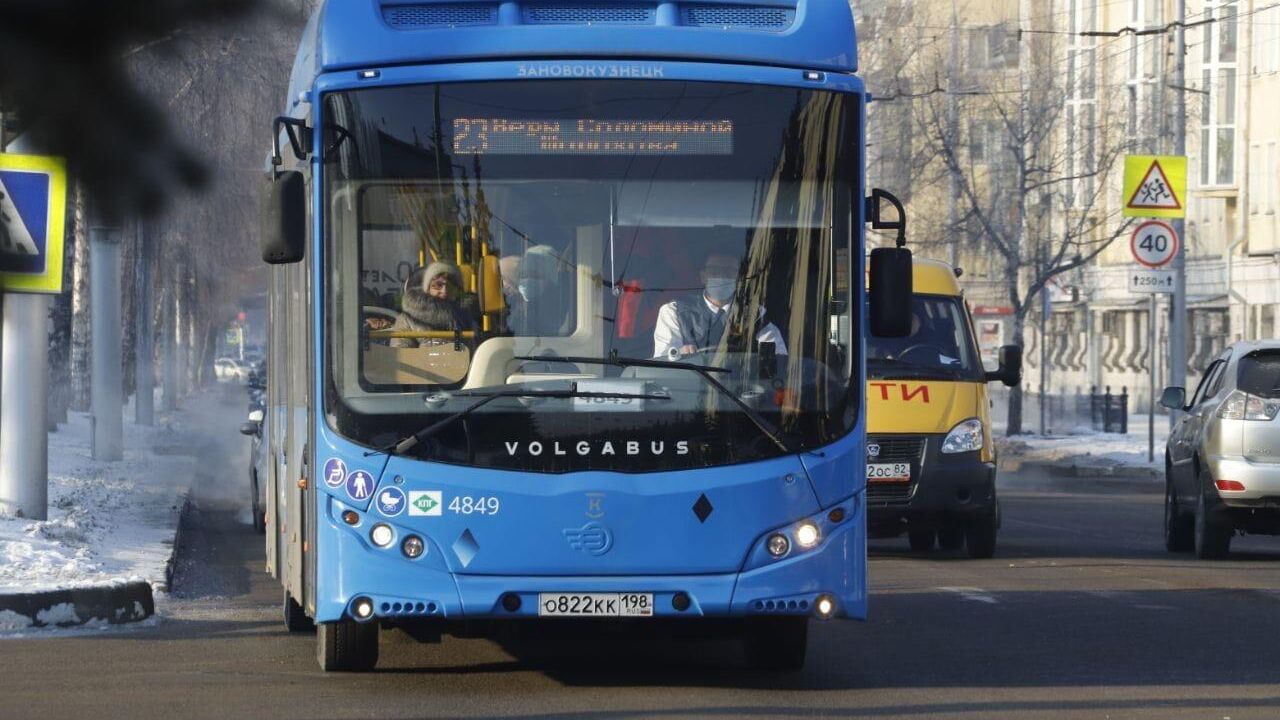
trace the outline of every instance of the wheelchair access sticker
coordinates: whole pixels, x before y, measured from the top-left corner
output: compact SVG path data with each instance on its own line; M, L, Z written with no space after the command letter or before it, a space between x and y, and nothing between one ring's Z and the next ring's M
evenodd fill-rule
M340 487L346 479L347 471L346 465L341 459L335 458L331 458L324 464L324 477L326 485L332 488Z
M399 488L393 487L387 487L378 492L376 504L379 512L385 516L392 517L396 516L402 513L407 503L406 502L405 494Z

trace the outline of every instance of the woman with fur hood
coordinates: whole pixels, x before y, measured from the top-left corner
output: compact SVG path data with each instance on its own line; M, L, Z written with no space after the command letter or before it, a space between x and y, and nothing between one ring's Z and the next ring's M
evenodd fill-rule
M443 261L435 261L428 266L419 279L416 272L406 281L406 289L401 301L401 310L391 330L396 331L467 331L475 329L479 312L477 296L464 291L462 274L456 265ZM412 348L422 346L424 338L394 338L390 341L391 347Z

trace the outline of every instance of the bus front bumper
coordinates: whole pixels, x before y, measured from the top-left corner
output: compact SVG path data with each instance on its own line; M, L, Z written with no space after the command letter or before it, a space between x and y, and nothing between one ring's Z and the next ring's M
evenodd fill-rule
M544 593L641 593L653 595L653 617L670 619L743 617L763 615L817 615L818 600L829 599L834 607L829 617L865 619L867 610L865 575L865 515L859 512L826 534L818 548L751 569L735 573L688 575L555 576L471 575L450 572L430 558L440 556L440 548L430 539L427 553L417 561L408 561L371 548L359 536L329 522L320 523L321 544L332 549L322 554L317 581L315 620L323 623L356 616L354 605L367 599L373 610L372 618L399 621L427 620L516 619L539 618L539 597Z

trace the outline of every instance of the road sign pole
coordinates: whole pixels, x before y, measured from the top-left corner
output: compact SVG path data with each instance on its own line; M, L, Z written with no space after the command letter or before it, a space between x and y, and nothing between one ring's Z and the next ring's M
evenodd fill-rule
M1180 242L1172 264L1174 275L1174 290L1170 305L1170 343L1168 385L1176 387L1185 387L1187 368L1186 337L1187 327L1185 257L1186 242ZM1186 51L1185 30L1186 0L1175 0L1173 88L1175 99L1172 134L1174 155L1184 156L1186 149L1186 123L1185 76ZM1173 223L1174 230L1179 240L1185 240L1185 227L1183 219L1177 218ZM1179 411L1170 410L1170 430L1178 419Z
M1157 295L1152 293L1150 299L1148 322L1149 326L1149 394L1148 463L1154 462L1154 436L1156 384L1157 366L1159 359L1156 351L1157 301Z
M40 520L47 520L48 474L48 376L46 371L48 343L48 296L41 294L12 294L3 295L2 327L0 343L0 510L10 515ZM19 137L9 145L9 150L19 153L32 151L25 137Z
M112 461L123 459L123 412L120 268L120 228L98 225L90 228L91 316L92 344L92 386L91 399L93 422L92 442L94 459Z

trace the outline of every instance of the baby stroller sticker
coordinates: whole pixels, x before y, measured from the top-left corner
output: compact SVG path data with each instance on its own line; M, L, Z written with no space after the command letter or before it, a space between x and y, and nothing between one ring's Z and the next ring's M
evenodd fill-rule
M399 488L393 487L389 487L380 491L377 496L377 507L380 513L391 518L402 513L406 504L405 494Z

